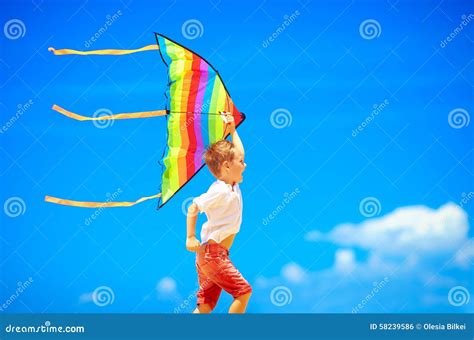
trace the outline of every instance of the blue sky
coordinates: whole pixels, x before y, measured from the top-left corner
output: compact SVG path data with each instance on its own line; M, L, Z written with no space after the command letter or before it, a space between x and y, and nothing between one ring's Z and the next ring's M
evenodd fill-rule
M150 5L142 1L93 1L61 3L57 1L18 1L14 3L1 0L3 34L0 38L1 97L0 172L2 183L1 199L0 278L2 312L190 312L195 302L196 278L194 255L185 250L185 216L182 211L191 198L203 193L213 180L206 168L158 212L154 200L131 208L92 210L58 206L42 202L45 194L80 200L105 200L111 196L130 201L160 191L160 160L166 140L166 121L161 118L117 121L103 126L70 120L49 109L54 103L89 116L107 110L114 113L164 108L167 70L156 51L124 56L53 56L46 48L100 49L105 48L138 48L155 42L153 32L160 32L202 55L219 71L237 107L248 116L239 131L246 148L247 169L241 187L244 199L243 225L231 251L231 258L255 289L247 311L255 313L386 312L472 312L472 264L474 253L472 219L474 210L472 113L474 76L473 51L473 5L468 1L330 1L289 2L165 1ZM232 298L224 293L215 311L225 313Z

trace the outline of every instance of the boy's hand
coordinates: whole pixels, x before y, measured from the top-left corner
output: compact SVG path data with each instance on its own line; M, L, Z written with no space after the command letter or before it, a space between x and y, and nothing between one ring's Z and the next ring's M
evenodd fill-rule
M227 122L227 128L229 128L231 134L235 132L235 122L234 118L230 112L224 112L225 118Z
M200 247L200 243L198 239L194 236L190 237L189 236L186 240L186 247L188 251L194 252L198 251Z

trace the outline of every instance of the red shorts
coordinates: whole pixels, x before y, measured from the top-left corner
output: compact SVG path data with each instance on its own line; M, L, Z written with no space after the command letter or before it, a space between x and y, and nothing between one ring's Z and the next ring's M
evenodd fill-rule
M197 304L209 304L212 310L214 308L223 289L235 298L251 292L252 288L249 284L233 264L229 258L229 251L224 247L217 243L215 244L208 244L202 245L196 256L196 263L199 285L199 290L197 293Z

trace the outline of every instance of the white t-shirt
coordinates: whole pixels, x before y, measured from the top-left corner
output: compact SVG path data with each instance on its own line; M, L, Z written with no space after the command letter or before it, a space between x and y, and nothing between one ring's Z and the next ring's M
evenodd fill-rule
M219 243L227 237L239 231L242 219L242 212L243 206L241 193L238 183L233 186L217 179L209 188L207 192L198 197L194 198L193 201L198 207L200 213L205 212L208 221L203 224L201 232L201 242L204 243L211 239Z

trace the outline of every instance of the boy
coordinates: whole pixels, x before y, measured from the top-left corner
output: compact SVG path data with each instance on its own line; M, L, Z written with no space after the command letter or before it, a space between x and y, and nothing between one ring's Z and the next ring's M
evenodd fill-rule
M196 252L196 266L198 275L199 289L197 296L197 307L193 313L210 313L214 308L223 289L233 296L234 300L229 309L229 313L245 313L246 308L252 291L251 287L229 259L229 250L236 234L240 228L242 217L242 198L238 183L243 181L242 173L245 169L243 145L235 128L235 123L231 114L226 112L225 117L233 141L222 140L210 146L204 154L205 161L211 172L217 180L211 185L207 192L194 199L188 210L187 221L187 234L186 247L189 251ZM202 227L201 234L202 245L195 236L197 212L205 212L208 220Z

